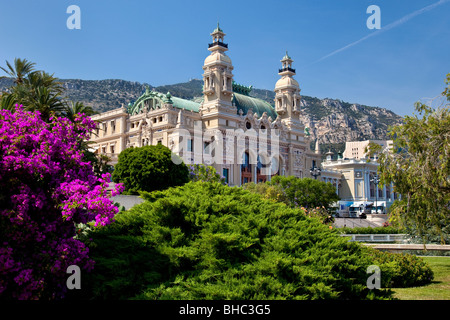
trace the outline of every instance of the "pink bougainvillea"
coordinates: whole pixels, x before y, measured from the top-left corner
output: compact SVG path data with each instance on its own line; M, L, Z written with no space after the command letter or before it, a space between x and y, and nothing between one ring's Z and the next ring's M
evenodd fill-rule
M111 223L119 209L112 202L109 196L119 194L124 188L121 184L116 185L116 189L111 192L107 191L110 175L106 174L99 178L95 176L90 162L83 161L83 154L79 147L82 140L89 138L89 132L96 126L91 119L81 114L72 122L65 118L52 117L49 123L43 122L38 111L26 113L21 106L17 106L14 113L7 110L0 110L0 299L61 299L66 291L67 267L71 265L78 265L84 272L93 269L94 262L88 256L88 248L81 242L74 238L76 234L75 224L94 221L96 226L101 226Z

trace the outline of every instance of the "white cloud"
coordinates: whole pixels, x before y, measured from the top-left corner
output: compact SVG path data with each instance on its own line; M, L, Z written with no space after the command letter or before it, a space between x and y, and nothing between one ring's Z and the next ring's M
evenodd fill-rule
M450 0L440 0L440 1L425 7L407 15L387 25L376 31L371 33L366 36L339 49L334 51L327 55L319 59L312 63L313 64L324 60L334 55L352 47L370 38L392 29L400 25L405 23L411 19L423 13L431 10L441 5L450 1Z

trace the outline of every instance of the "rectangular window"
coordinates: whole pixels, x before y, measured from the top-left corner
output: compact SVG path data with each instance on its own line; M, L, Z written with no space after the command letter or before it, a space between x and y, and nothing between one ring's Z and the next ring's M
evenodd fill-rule
M362 182L357 182L356 185L356 197L363 197L363 193Z
M187 142L187 151L189 152L193 152L193 139L188 139Z

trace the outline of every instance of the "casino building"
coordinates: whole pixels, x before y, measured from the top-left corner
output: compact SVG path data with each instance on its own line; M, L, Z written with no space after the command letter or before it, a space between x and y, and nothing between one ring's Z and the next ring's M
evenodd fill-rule
M224 41L225 34L219 26L211 33L212 41L208 46L209 54L203 62L203 96L200 103L176 97L169 93L161 93L147 89L139 98L129 105L93 116L92 119L100 122L97 130L91 138L95 152L109 156L112 164L117 163L118 154L126 148L133 146L138 147L160 143L168 147L182 158L185 163L202 163L214 166L218 172L224 176L230 185L240 185L247 182L257 182L269 180L273 175L293 175L299 177L311 177L310 168L320 165L321 153L311 150L309 136L299 118L300 112L300 91L299 84L293 77L296 73L292 65L293 61L287 53L281 60L281 68L277 70L280 77L274 88L276 95L272 105L265 101L250 96L251 86L238 85L234 80L232 61L227 54L228 46ZM338 185L338 175L327 179Z

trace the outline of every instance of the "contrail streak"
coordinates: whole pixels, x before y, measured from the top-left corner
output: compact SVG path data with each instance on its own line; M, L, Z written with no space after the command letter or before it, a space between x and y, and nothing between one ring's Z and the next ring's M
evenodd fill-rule
M425 7L407 15L394 22L391 23L374 32L367 35L360 39L341 48L332 52L329 54L317 60L311 64L317 63L347 49L356 45L370 38L380 34L398 26L423 13L431 10L438 6L450 1L450 0L440 0L440 1Z

